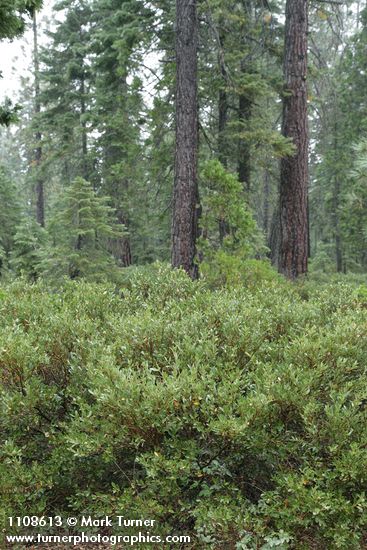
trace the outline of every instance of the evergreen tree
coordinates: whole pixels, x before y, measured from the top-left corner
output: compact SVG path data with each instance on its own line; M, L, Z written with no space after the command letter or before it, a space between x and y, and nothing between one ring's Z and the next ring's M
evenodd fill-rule
M356 153L352 145L363 141L366 129L366 113L364 95L366 81L365 72L366 66L364 53L366 37L364 29L363 11L361 22L355 19L357 11L350 9L354 2L347 2L346 4L330 6L316 12L313 25L319 32L311 34L311 50L315 62L312 68L313 100L311 104L315 112L315 116L311 116L311 128L316 145L311 157L311 186L310 193L312 250L315 257L314 265L321 265L323 256L327 257L327 264L331 270L342 272L361 269L364 255L363 240L357 239L358 231L353 238L350 234L351 220L354 219L352 204L353 188L358 185L355 179L350 177L350 173ZM354 27L356 33L350 35Z
M50 166L52 174L57 173L60 184L68 183L76 177L81 176L88 179L94 174L93 167L93 159L90 152L89 135L91 130L90 119L90 108L92 100L90 65L88 44L91 15L91 5L85 0L65 0L56 4L54 10L63 14L63 19L57 22L55 30L48 32L49 44L40 51L40 60L42 67L40 74L40 82L41 90L40 101L44 108L42 114L41 122L44 132L44 155L47 159L46 165Z
M223 247L227 253L241 251L244 256L250 253L256 231L256 224L250 211L243 199L243 184L239 180L237 174L233 174L226 170L218 160L210 160L204 166L200 175L202 194L202 212L200 218L200 224L201 234L199 250L199 257L205 260L207 254L215 253ZM223 240L221 233L221 228L218 224L218 219L225 219L228 223L230 230Z
M38 38L38 31L37 26L36 11L33 12L33 37L34 45L33 49L34 67L34 121L37 127L35 134L36 145L35 152L34 162L36 173L36 215L37 222L44 228L45 222L44 186L44 184L40 170L40 166L42 158L42 145L41 143L42 137L39 125L40 125L40 114L41 110L40 97L39 70Z
M4 274L8 267L8 260L13 244L14 236L20 213L20 207L17 198L17 193L16 188L10 179L9 175L3 166L0 165L0 240L0 276Z
M38 278L42 271L41 265L44 258L45 251L47 250L47 234L40 224L31 217L24 217L20 224L17 225L10 257L10 266L16 275L25 275L29 280L34 281Z
M303 52L291 50L303 33L291 34L289 22L298 4L287 3L286 49L284 53L284 25L285 1L211 0L197 4L197 70L194 78L195 63L190 63L191 93L196 86L196 109L190 109L187 137L198 143L188 162L175 136L175 98L182 107L182 95L189 87L175 56L175 21L178 14L173 3L163 0L146 3L141 0L61 0L55 6L56 16L47 46L40 49L39 68L35 67L36 87L23 79L18 129L2 136L1 150L26 215L35 215L42 224L41 205L47 218L58 216L56 198L79 175L90 182L97 196L108 195L121 226L129 229L105 242L120 266L170 259L171 220L183 220L186 204L194 205L185 219L189 256L193 258L197 229L191 213L197 214L198 195L203 195L204 215L212 229L202 220L201 232L209 231L216 251L225 247L237 256L236 239L229 243L238 230L225 216L233 217L227 208L218 208L215 221L204 202L213 198L206 179L192 177L216 157L230 174L236 172L243 189L237 198L270 238L273 252L280 252L280 270L292 278L305 270L304 250L316 257L313 265L334 264L337 271L365 269L363 230L363 177L350 174L361 153L352 144L363 147L366 130L365 93L365 72L366 16L358 2L310 4L308 96L301 74L305 67ZM309 104L310 142L310 203L305 196L304 176L306 143L299 138L305 119L306 96ZM291 78L283 90L281 61L289 52L298 55L302 71L289 69L287 74L300 76L296 84ZM188 185L183 200L172 203L172 188L177 199L179 172ZM282 225L269 223L277 208L280 178ZM219 205L229 199L226 188L218 184L214 194ZM18 11L6 8L24 20L34 12ZM280 128L282 97L285 105L282 136ZM298 267L281 267L292 256ZM302 105L291 119L296 97ZM195 168L188 179L183 173L187 166ZM305 237L310 215L311 238ZM185 51L180 47L178 58L182 61ZM14 240L4 255L9 257ZM189 46L196 34L190 34Z
M128 227L132 224L137 241L139 237L139 224L134 213L134 202L143 174L141 133L143 104L141 96L141 81L136 72L139 61L138 49L147 41L145 30L152 12L138 0L127 0L122 3L116 0L95 0L93 5L92 26L90 33L91 41L92 62L91 71L94 75L95 101L92 108L92 122L98 136L95 141L95 157L99 159L97 167L100 173L100 180L103 191L111 197L118 219L123 226ZM132 263L131 237L126 234L120 239L111 243L113 254L124 267ZM138 205L142 205L140 196Z
M52 242L44 266L45 272L53 277L68 276L73 279L81 277L86 277L97 280L113 275L116 271L116 265L114 259L109 251L109 239L114 239L120 237L123 230L116 218L115 212L109 205L110 200L107 196L99 197L90 184L80 177L75 179L71 185L63 191L54 216L50 223L49 231Z

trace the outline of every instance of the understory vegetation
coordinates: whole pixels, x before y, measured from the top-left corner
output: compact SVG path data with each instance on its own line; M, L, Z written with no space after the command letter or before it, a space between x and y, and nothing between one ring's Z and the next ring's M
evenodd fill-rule
M0 453L1 517L15 515L21 510L40 516L91 514L95 517L128 512L130 518L155 518L154 533L184 533L192 536L191 548L256 549L363 548L367 541L367 396L365 383L367 347L367 286L344 277L327 284L310 280L291 285L264 264L253 260L248 272L259 274L255 282L244 273L239 285L232 276L230 289L207 278L193 283L184 273L161 264L123 270L124 278L119 284L67 280L56 289L46 282L17 280L0 287L0 429L3 436Z

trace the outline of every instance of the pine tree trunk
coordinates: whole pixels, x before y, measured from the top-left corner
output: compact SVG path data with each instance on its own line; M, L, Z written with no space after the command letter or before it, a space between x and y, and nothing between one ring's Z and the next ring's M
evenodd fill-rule
M119 136L120 143L117 143L116 136L114 129L110 128L106 134L107 142L104 154L104 177L108 194L112 199L118 221L127 230L129 230L129 222L128 210L125 203L129 195L129 180L121 174L120 176L113 175L116 167L126 159L126 139L123 138L123 134ZM133 262L130 237L128 233L121 237L110 239L109 244L112 253L122 267L129 267ZM119 93L118 100L115 106L114 116L122 118L124 127L129 128L129 114L127 108L126 99L128 95L127 72L127 66L123 75L119 78L118 83Z
M340 192L340 182L339 175L335 174L334 178L333 195L332 202L333 200L333 207L332 218L334 227L335 247L336 269L338 273L343 272L343 265L342 242L340 226L339 212ZM335 118L334 131L334 156L335 162L337 162L338 148L338 126Z
M226 133L228 117L228 104L227 93L225 89L221 88L219 92L218 103L218 113L219 117L218 122L218 158L221 163L226 168L228 164L228 153L226 139Z
M38 43L37 28L36 11L33 12L33 33L34 49L33 53L34 57L34 90L35 94L34 107L37 129L35 135L36 142L35 155L36 183L35 187L36 197L36 218L38 223L43 227L45 226L44 201L44 185L40 171L40 167L42 159L42 146L41 144L42 136L39 130L39 117L41 109L40 102L39 68Z
M228 165L228 147L226 134L228 119L228 96L226 88L227 82L227 77L222 57L225 38L225 33L221 31L219 38L220 46L219 58L218 60L222 79L218 97L218 159L226 169ZM219 239L222 244L224 238L229 234L230 230L228 222L223 218L219 218Z
M195 262L196 248L196 241L198 229L198 206L197 163L198 137L197 74L197 56L198 40L196 4L196 0L176 0L176 133L175 176L173 198L172 236L172 267L181 267L194 279L198 277L198 267Z
M334 179L333 198L333 219L335 242L336 269L338 273L343 271L342 241L341 236L339 214L339 206L340 186L340 182L337 174Z
M280 238L279 271L292 280L307 272L308 256L307 200L308 190L308 142L307 97L307 43L308 21L308 0L287 0L286 7L285 46L284 58L285 96L283 102L283 121L282 132L285 137L291 138L296 148L295 155L284 157L281 162L280 191Z
M266 167L264 173L263 201L263 229L267 240L268 239L269 231L269 221L270 199L270 172L268 167Z
M132 263L132 256L129 235L125 235L119 238L110 239L109 243L109 247L113 255L119 262L122 267L129 267ZM126 228L128 227L128 220L125 216L121 208L117 208L117 218L118 222Z
M248 142L240 137L238 145L238 178L241 183L248 194L250 190L250 175L251 171L250 164L250 150ZM241 132L248 130L248 125L251 115L251 111L252 105L250 100L245 95L241 94L239 97L238 111L239 115L240 131Z
M227 123L228 110L227 93L225 89L220 89L219 93L218 104L219 117L218 124L218 159L226 169L228 165L228 161L225 135ZM222 217L219 220L219 237L221 244L225 237L229 234L230 230L228 222Z
M84 72L82 72L80 84L80 102L81 122L80 120L81 128L82 154L82 165L83 177L87 182L89 179L88 160L87 155L88 155L87 132L87 128L85 118L86 111L85 92L85 77Z
M274 210L273 214L269 233L268 244L270 251L270 258L273 265L279 269L280 261L280 219L279 206Z

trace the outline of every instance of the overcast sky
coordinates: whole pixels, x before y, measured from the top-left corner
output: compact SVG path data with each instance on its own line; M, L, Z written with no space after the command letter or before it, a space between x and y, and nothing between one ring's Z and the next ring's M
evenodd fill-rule
M22 38L11 41L0 41L0 67L3 77L0 81L0 104L6 95L12 98L15 98L19 89L19 82L20 76L25 74L31 62L32 56L32 48L33 40L31 28L31 24L29 24L28 29ZM51 15L54 0L44 0L42 9L38 16L40 41L42 41L42 29L45 25L43 18Z

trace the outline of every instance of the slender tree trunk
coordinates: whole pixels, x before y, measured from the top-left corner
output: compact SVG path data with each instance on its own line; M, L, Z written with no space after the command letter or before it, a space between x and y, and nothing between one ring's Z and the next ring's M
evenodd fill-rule
M219 36L219 48L220 46L219 59L218 58L221 75L221 84L218 97L218 159L226 169L228 165L228 148L226 132L227 132L228 114L228 96L226 87L227 83L227 77L222 57L223 57L223 52L225 37L225 33L221 32ZM219 221L219 234L220 242L222 243L224 238L229 234L230 230L228 222L222 217Z
M335 247L336 269L338 273L343 272L343 266L342 243L341 234L340 230L339 209L340 183L338 175L335 175L334 179L333 198L333 219L335 242Z
M244 139L240 137L238 145L238 180L242 183L245 190L249 193L250 189L250 176L251 172L250 157L250 148L248 142ZM239 97L238 107L240 132L247 130L249 121L251 116L251 112L252 104L248 97L242 94Z
M281 162L280 191L280 240L279 271L292 280L307 272L308 258L307 198L308 192L308 142L307 97L307 43L308 21L308 0L287 0L286 7L285 48L284 56L285 96L283 102L283 121L282 132L285 137L291 138L296 148L295 155L284 157Z
M221 78L221 83L218 96L218 159L225 168L228 164L228 149L226 131L227 131L228 115L228 105L227 82L227 77L224 60L225 33L222 28L219 32L219 43L218 62Z
M35 89L34 109L37 129L35 135L36 142L35 155L36 183L35 187L36 195L36 220L43 228L45 224L44 203L44 185L41 173L40 172L40 167L42 159L42 147L41 143L42 137L39 127L40 123L39 118L41 109L40 100L39 68L38 43L36 9L33 13L33 34L34 48L33 52L34 56L34 91Z
M113 166L116 166L126 158L126 139L120 136L120 143L116 142L115 131L111 129L110 134L104 155L104 159L105 179L108 183L107 190L113 201L113 205L116 210L117 221L127 229L129 228L129 218L125 204L129 191L129 182L128 178L120 176L116 179L117 175L111 176L111 172L114 172ZM110 239L109 244L112 254L124 268L131 265L133 261L132 257L131 244L129 235L125 233L122 237ZM123 117L123 123L125 128L129 126L128 114L126 102L128 91L126 72L119 78L119 99L116 108L115 117ZM121 173L121 169L117 171Z
M83 71L81 78L80 87L80 98L81 122L82 154L82 164L83 178L88 181L89 179L88 161L87 156L88 152L87 135L87 128L85 118L86 111L85 90L85 76Z
M263 194L264 192L263 201L263 227L266 238L268 238L269 232L269 221L270 199L270 172L268 167L266 167L264 173L264 181Z
M129 267L132 263L132 256L129 235L125 235L119 238L110 239L109 243L109 247L113 255L119 262L123 267ZM124 214L121 207L116 209L116 213L118 222L128 228L128 218Z
M226 139L226 133L228 117L228 105L227 92L224 87L220 89L218 99L218 112L219 116L218 123L218 158L224 167L228 167L228 155Z
M334 228L335 244L336 271L339 273L343 271L343 264L342 243L340 226L339 213L340 189L340 182L339 175L336 173L334 177L333 196L333 216L332 214ZM334 154L335 162L337 161L338 149L338 127L335 119L334 130Z
M226 169L228 165L228 160L226 142L226 138L225 134L227 125L228 110L227 93L225 89L221 88L219 92L218 105L219 114L218 127L218 159ZM222 217L219 220L219 237L221 244L224 238L229 234L230 230L228 222Z
M268 241L268 245L270 250L270 258L273 265L279 269L280 261L280 219L279 206L274 210L273 214L270 229Z
M117 218L120 224L124 225L128 231L129 225L129 217L127 212L127 208L124 204L124 198L128 196L129 190L129 182L127 178L124 178L121 182L117 191L116 194ZM116 243L115 255L119 260L124 268L131 265L133 261L132 256L130 236L127 234L117 240ZM120 107L123 113L126 126L127 128L129 124L129 115L126 100L128 96L127 71L127 67L120 79L120 84L122 96ZM118 156L115 160L115 162L121 162L121 147L118 152Z
M196 248L196 242L198 227L199 202L197 178L198 122L197 89L197 58L198 38L196 4L196 0L176 0L176 141L175 164L175 176L173 196L172 235L172 267L182 267L193 279L198 278L198 267L195 262Z
M310 211L309 198L308 189L307 192L307 253L308 259L311 258L311 242L310 223Z

